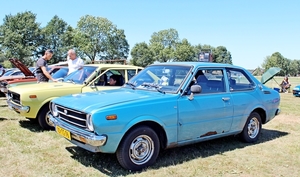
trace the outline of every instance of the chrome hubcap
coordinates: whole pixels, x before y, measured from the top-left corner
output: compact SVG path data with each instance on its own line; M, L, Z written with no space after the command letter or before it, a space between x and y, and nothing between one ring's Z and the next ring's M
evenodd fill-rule
M254 138L258 135L259 131L259 123L258 119L254 117L254 118L251 119L248 125L248 134L250 138Z
M48 125L54 127L54 124L50 121L50 117L49 116L50 112L49 110L46 114L45 118Z
M145 135L141 135L137 137L132 141L132 142L129 149L129 153L131 161L135 164L138 165L144 164L150 160L153 155L154 151L154 143L152 139L149 136Z

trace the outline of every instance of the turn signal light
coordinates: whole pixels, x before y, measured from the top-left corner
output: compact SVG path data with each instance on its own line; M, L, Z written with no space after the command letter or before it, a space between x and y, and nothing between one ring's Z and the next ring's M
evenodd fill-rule
M33 99L31 98L37 98L37 96L35 95L29 95L29 98Z
M107 115L106 118L108 120L116 120L117 119L117 115Z

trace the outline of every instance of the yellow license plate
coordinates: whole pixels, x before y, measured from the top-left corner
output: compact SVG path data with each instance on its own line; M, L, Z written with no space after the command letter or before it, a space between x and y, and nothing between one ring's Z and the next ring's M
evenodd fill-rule
M71 133L68 131L58 126L56 126L56 129L57 133L66 138L70 140L71 140Z

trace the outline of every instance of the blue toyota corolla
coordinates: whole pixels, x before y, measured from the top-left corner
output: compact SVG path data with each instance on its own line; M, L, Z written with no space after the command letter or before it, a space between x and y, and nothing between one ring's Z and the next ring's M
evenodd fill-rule
M150 65L141 71L120 89L69 95L54 99L51 103L51 120L54 124L56 132L78 146L92 152L115 153L119 162L125 169L134 170L140 170L153 164L161 150L231 135L235 135L245 142L252 143L258 140L263 124L267 123L280 113L279 107L280 97L278 92L265 86L261 83L245 69L234 65L200 62L170 62Z

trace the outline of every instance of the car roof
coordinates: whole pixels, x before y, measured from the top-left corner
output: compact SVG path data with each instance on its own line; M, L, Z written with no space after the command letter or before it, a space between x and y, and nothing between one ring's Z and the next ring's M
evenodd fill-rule
M101 67L101 68L103 67L108 68L106 67L113 68L139 68L143 69L143 67L131 65L116 64L87 64L83 66L88 66Z
M166 63L161 63L151 64L154 65L177 65L186 66L203 67L226 67L242 69L244 68L234 65L221 63L205 62L164 62Z

